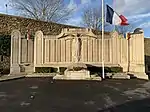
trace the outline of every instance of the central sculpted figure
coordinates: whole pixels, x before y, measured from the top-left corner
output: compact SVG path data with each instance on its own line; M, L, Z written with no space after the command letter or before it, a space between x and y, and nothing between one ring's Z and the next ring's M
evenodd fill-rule
M73 50L72 48L73 53L72 51L73 62L75 62L76 63L80 61L81 57L81 39L79 37L75 37L72 42L72 46Z

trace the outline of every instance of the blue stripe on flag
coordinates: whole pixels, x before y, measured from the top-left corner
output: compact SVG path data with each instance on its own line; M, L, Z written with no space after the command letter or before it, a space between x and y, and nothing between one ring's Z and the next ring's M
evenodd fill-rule
M111 25L113 21L113 18L114 10L110 7L107 5L107 11L106 18L106 22L110 23Z

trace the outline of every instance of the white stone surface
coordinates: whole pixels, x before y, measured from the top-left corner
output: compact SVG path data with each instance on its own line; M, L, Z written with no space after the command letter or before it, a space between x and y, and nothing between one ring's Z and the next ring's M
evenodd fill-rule
M56 75L56 73L29 73L25 76L28 77L52 77Z
M134 73L134 76L139 79L149 80L149 78L147 74L145 73Z
M125 73L114 73L116 74L112 75L112 79L130 79L130 76Z
M106 77L111 78L113 74L111 73L106 73Z
M65 75L66 78L75 79L83 79L90 78L90 72L86 70L83 70L79 71L66 71L64 75Z
M66 71L64 75L57 75L52 78L56 80L58 79L61 80L94 80L101 81L102 80L101 77L92 76L91 78L90 73L90 72L86 70L82 71L84 70L80 71Z

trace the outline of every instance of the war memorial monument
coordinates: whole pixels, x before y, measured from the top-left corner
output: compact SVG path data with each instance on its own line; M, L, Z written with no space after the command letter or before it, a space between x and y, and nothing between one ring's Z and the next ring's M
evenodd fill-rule
M88 66L101 67L102 63L101 56L102 56L101 51L101 42L102 42L100 33L99 35L94 34L91 29L83 28L62 28L60 34L56 35L44 35L42 31L36 31L35 34L34 40L26 40L24 36L20 32L19 30L13 30L11 34L11 61L10 74L18 74L22 72L27 74L31 74L36 72L36 68L40 67L41 68L48 67L57 68L57 72L59 73L62 66L68 68L65 70L63 75L57 75L53 78L64 79L86 79L90 78L90 70L87 69ZM105 33L104 44L104 55L105 67L120 67L123 69L122 73L130 73L134 74L137 78L146 79L149 77L145 74L144 51L144 32L139 30L139 32L135 30L131 35L130 41L124 38L119 38L120 35L116 32L109 33ZM76 68L83 68L79 70L73 70L74 66ZM26 46L27 41L28 43L28 50Z

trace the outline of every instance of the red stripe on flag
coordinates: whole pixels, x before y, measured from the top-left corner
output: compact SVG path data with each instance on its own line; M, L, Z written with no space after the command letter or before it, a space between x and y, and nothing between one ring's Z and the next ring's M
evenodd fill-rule
M121 20L125 22L127 22L127 19L124 17L126 16L120 15Z
M129 25L128 20L122 15L119 16L121 20L122 20L121 25Z

